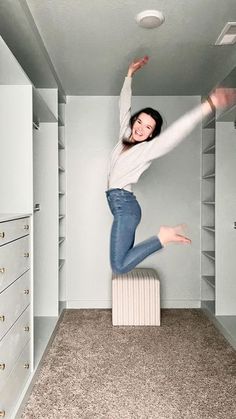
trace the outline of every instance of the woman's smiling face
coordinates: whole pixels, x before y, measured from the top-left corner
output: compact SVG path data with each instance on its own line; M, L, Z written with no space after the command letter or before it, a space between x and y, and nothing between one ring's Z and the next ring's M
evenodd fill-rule
M131 135L133 140L141 142L147 140L147 139L152 133L155 128L156 124L155 120L149 115L145 113L140 113L137 118L133 125L132 129L132 133Z

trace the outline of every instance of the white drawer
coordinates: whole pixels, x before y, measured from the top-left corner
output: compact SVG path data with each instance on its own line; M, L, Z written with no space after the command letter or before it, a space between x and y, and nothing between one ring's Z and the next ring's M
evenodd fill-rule
M18 358L26 344L30 338L30 305L22 314L13 326L4 337L0 342L0 393L2 388L5 384L7 379L15 365Z
M25 235L29 234L30 228L30 219L28 218L21 218L23 219L12 220L10 221L0 222L0 245L4 244L21 237Z
M19 398L23 390L27 380L29 378L31 370L30 359L30 340L26 345L17 362L4 387L1 392L0 407L0 411L5 413L4 419L9 419L12 417L12 413L17 401Z
M0 247L0 292L4 290L8 286L27 270L30 266L30 258L29 249L30 245L29 238L31 236L27 236L10 243Z
M30 293L30 270L23 275L19 278L3 292L0 295L0 339L6 334L9 329L29 304L31 296Z

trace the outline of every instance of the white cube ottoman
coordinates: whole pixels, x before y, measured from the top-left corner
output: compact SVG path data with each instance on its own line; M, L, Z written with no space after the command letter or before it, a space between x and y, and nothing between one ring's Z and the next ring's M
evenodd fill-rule
M143 325L148 326L160 326L160 282L157 274L155 270L150 268L136 268L126 274L112 274L112 324L114 325L127 326L125 325L139 326Z

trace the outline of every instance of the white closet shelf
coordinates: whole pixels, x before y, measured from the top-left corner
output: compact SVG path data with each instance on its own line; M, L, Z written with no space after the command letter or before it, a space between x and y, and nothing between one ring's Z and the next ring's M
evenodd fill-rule
M65 145L63 144L61 140L58 140L58 143L59 149L65 149Z
M59 271L61 269L65 262L65 259L59 259Z
M63 120L61 116L62 115L58 115L58 125L60 126L64 126L65 125Z
M220 122L234 122L236 119L236 105L234 105L232 106L226 110L219 114L218 118L217 116L217 121Z
M63 242L65 241L65 237L59 237L59 245Z
M215 276L203 275L202 278L204 280L213 288L215 288Z
M215 114L212 115L211 114L208 120L207 120L203 123L203 127L204 129L207 128L214 128L215 126Z
M33 121L33 129L38 130L40 129L39 123L35 121ZM34 117L35 119L36 121L36 117Z
M48 106L40 94L34 86L33 89L33 107L34 121L35 123L46 122L53 123L57 122L57 118L56 117L49 108Z
M215 201L202 201L202 204L207 205L215 205Z
M212 145L208 147L204 150L203 149L203 154L215 154L215 144Z
M203 176L202 178L205 179L215 178L215 173L210 173L208 174Z
M210 259L215 261L215 251L202 251L202 254L209 258Z
M57 103L62 104L66 104L66 98L65 94L63 94L60 90L58 93L58 98L59 102Z
M202 226L202 229L207 230L213 232L215 232L215 226Z

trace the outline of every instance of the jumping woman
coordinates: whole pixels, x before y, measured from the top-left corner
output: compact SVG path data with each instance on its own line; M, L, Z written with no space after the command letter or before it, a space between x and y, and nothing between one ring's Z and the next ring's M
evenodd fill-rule
M235 100L235 93L227 89L219 89L212 93L205 102L197 106L175 122L161 134L161 129L163 122L161 115L155 110L151 108L142 109L131 117L131 84L133 74L148 62L148 57L146 56L131 63L121 91L119 104L120 112L120 127L119 140L112 152L108 177L108 187L106 194L109 206L114 218L112 226L110 242L110 260L112 272L120 274L129 272L148 256L164 247L169 243L174 242L188 244L192 241L183 235L183 224L175 227L161 226L158 233L134 246L136 229L141 219L141 208L131 188L136 183L143 172L149 168L153 160L160 157L174 149L196 126L201 120L217 108L224 108Z

